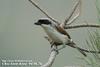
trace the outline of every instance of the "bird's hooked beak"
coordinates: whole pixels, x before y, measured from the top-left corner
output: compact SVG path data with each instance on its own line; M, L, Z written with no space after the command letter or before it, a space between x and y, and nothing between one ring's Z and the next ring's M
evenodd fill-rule
M41 23L40 22L36 22L33 24L37 25L41 25Z

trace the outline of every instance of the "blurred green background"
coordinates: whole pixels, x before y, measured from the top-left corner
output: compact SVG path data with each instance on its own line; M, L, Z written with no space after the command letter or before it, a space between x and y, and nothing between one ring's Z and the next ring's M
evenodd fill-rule
M31 3L27 0L0 0L0 55L1 59L29 59L33 60L33 63L38 61L44 63L46 62L49 56L50 51L50 47L49 42L43 37L46 35L43 30L39 27L35 26L34 23L35 22L40 18L45 18L45 15L41 13L38 9L31 5ZM63 22L65 18L65 17L69 15L71 10L73 6L77 0L33 0L36 2L45 10L52 16L61 22ZM82 55L76 50L72 48L68 47L64 48L66 49L61 50L59 55L57 57L54 64L53 63L53 67L71 66L85 65L85 63L81 60L80 60L76 58ZM81 24L85 24L86 22L84 21L86 21L91 24L96 24L97 20L97 12L95 4L95 0L82 0L82 11L81 16L77 19L73 25ZM86 39L88 35L87 34L87 30L88 28L84 28L80 29L76 29L68 30L68 33L72 36L73 40L77 43L78 46L85 48L86 44L85 39ZM89 27L89 30L96 30L92 28L91 29ZM32 66L35 67L37 66Z

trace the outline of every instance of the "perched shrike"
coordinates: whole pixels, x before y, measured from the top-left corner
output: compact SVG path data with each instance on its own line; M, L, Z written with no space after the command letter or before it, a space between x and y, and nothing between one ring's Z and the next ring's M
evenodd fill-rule
M57 50L59 50L62 49L66 47L66 45L71 46L71 47L76 48L85 56L87 55L83 52L83 51L79 49L80 48L76 46L72 40L70 36L65 30L63 30L65 29L60 26L52 22L48 19L40 19L35 23L33 24L38 25L40 25L44 30L47 34L49 38L53 41L56 46L61 45L63 46Z

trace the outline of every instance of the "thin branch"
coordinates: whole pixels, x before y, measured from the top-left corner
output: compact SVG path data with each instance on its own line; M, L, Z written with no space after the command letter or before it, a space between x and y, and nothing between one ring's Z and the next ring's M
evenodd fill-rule
M81 0L78 1L80 1L78 6L79 6L78 10L79 10L77 14L70 20L69 20L67 25L70 25L71 24L80 16L81 12L81 4L82 6L81 2L82 4Z
M80 13L79 13L74 17L73 18L73 19L67 22L69 23L66 25L69 25L73 23L80 15Z
M34 2L31 0L28 1L43 13L43 14L51 20L58 24L60 23L49 15L46 13L48 12L46 12L42 9Z
M100 25L92 25L86 24L88 25L80 25L70 26L66 26L65 29L70 29L81 28L92 27L96 28L100 28Z
M69 17L66 18L64 22L65 26L67 24L65 23L69 23L68 22L73 15L75 11L80 3L80 0L75 4L75 5L72 10L71 15L70 13ZM80 15L80 12L79 13ZM77 18L77 17L76 16L76 18Z
M55 60L57 53L56 49L55 51L56 47L57 46L53 46L51 51L50 56L48 60L48 62L47 62L43 65L40 67L51 67Z

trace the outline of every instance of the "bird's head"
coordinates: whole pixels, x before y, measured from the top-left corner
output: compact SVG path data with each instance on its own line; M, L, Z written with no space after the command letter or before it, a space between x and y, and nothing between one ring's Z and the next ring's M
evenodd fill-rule
M47 18L43 18L41 19L40 19L35 23L34 24L42 27L43 29L48 30L54 30L56 25L57 24L55 24L48 19Z

